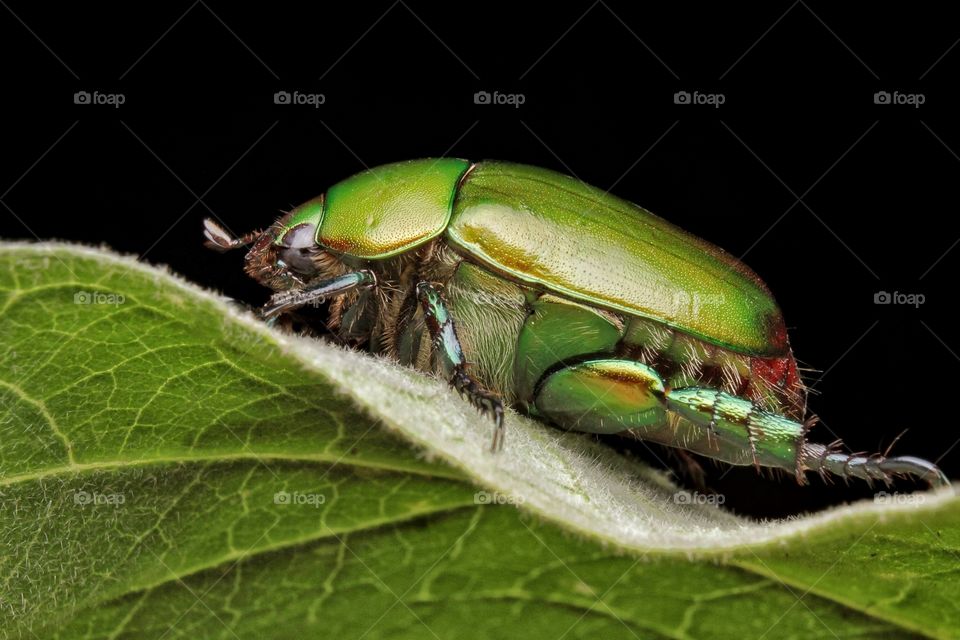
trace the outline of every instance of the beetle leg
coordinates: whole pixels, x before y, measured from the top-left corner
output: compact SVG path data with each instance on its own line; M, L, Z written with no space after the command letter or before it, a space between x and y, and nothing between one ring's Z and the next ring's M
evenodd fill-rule
M950 485L949 480L935 464L919 458L906 456L889 458L882 454L867 455L842 453L836 449L840 442L829 445L806 442L806 433L815 421L798 422L762 409L748 400L711 389L696 386L668 391L667 396L668 407L690 421L702 425L713 424L720 446L712 453L714 457L738 464L751 460L755 466L777 467L794 471L799 482L804 483L804 472L817 471L823 475L832 474L845 478L858 478L872 485L875 480L888 485L896 478L912 476L927 483L932 489ZM743 454L749 450L750 459Z
M641 439L648 439L650 429L663 428L672 440L666 413L664 384L657 372L645 364L633 360L603 359L586 361L556 370L549 374L539 383L534 400L536 410L560 426L570 430L592 433L610 434L631 430Z
M324 302L327 298L340 295L359 287L371 287L376 285L377 280L373 272L365 269L320 281L306 288L280 292L273 295L260 311L263 318L271 319L286 311L310 304Z
M828 473L847 479L852 477L861 479L872 485L873 481L878 480L888 486L895 477L913 476L928 483L933 488L950 486L950 482L943 472L934 464L926 460L910 456L887 457L880 454L870 456L843 453L837 450L839 441L831 445L824 445L813 443L804 443L802 449L802 462L805 469L819 471L824 477Z
M481 412L491 416L495 423L494 435L490 451L496 452L504 447L503 403L499 397L483 388L475 379L466 372L466 363L453 321L445 302L437 289L427 282L419 282L416 287L416 293L425 317L428 330L445 372L449 376L450 384L463 396Z
M220 225L210 218L206 218L203 223L205 240L204 245L209 248L217 251L222 252L243 247L252 243L263 233L262 229L249 232L237 239Z
M668 407L686 419L700 425L713 424L719 445L710 456L737 464L752 462L756 466L776 467L794 471L799 482L805 482L804 475L805 471L819 471L824 477L829 473L845 478L859 478L872 485L875 480L889 485L895 478L912 476L927 483L932 488L948 487L950 482L937 466L923 459L906 456L889 458L881 454L869 456L843 453L837 450L838 443L827 445L806 442L806 433L815 421L798 422L760 408L748 400L727 394L721 391L700 387L688 387L667 392Z
M949 486L949 480L932 462L908 456L894 457L840 453L835 447L806 442L805 435L811 423L802 423L762 409L749 400L706 387L667 388L657 372L645 364L631 360L604 359L586 361L553 371L539 383L534 401L537 412L564 428L591 433L615 433L626 431L639 438L682 449L731 464L780 468L794 472L801 483L806 470L888 484L897 477L912 476L934 487Z

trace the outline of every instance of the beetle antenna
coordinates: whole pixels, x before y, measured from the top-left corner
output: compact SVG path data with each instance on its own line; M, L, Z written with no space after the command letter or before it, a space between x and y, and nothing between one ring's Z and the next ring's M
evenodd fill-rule
M216 251L221 252L239 248L250 244L263 234L263 230L257 230L249 232L238 238L234 236L211 218L206 218L203 222L204 226L205 246Z

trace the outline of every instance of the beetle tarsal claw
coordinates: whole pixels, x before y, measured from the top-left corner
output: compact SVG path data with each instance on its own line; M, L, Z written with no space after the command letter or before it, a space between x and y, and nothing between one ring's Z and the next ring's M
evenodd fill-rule
M494 410L494 418L495 424L494 435L491 447L491 452L496 453L502 450L504 446L505 434L505 429L503 421L503 409L502 404L498 403Z
M458 369L451 380L451 384L461 397L465 397L481 414L491 417L494 422L494 434L491 446L491 452L497 452L503 449L505 436L503 403L498 396L484 389L462 369Z

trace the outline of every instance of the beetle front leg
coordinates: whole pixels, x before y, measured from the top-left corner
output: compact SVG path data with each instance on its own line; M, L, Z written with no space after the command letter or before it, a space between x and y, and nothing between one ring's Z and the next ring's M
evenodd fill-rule
M459 340L457 336L453 320L439 291L427 282L419 282L416 288L416 294L424 314L428 330L445 372L449 378L451 385L480 411L493 417L495 425L491 451L496 452L504 447L503 403L498 396L486 390L471 376L466 372L466 363Z
M320 281L306 288L280 292L273 295L268 302L261 310L261 315L267 319L272 319L284 312L310 304L322 302L330 297L341 295L359 287L369 287L376 286L376 277L372 271L364 269Z

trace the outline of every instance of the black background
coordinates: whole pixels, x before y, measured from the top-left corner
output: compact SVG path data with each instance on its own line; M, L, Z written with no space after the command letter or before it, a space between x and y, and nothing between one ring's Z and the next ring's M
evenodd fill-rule
M949 476L960 476L953 384L960 346L953 315L960 224L954 185L960 172L957 81L960 29L940 5L884 6L872 3L775 2L739 7L677 3L311 3L310 8L278 3L246 7L213 1L143 7L117 3L77 3L56 9L19 1L0 8L4 78L0 237L59 239L110 246L171 267L191 280L257 305L266 293L242 274L240 253L220 256L201 247L201 218L214 215L236 233L269 224L279 213L367 166L428 155L507 159L564 171L642 205L744 259L766 280L784 310L796 354L817 386L809 407L826 421L811 434L824 442L842 435L851 450L877 451L909 427L895 451L938 460ZM863 484L828 486L812 475L810 487L758 477L753 469L717 469L708 464L709 482L736 511L764 516L784 515L872 495ZM922 307L873 304L878 290L924 294ZM276 91L323 93L323 106L273 104ZM123 106L73 104L76 91L124 94ZM474 104L476 91L523 94L523 106ZM674 104L677 91L723 94L722 106ZM923 94L922 106L873 103L877 91ZM635 452L657 464L670 456L639 446Z

